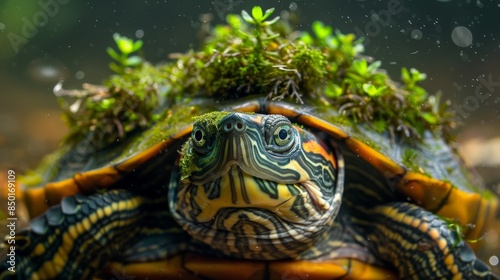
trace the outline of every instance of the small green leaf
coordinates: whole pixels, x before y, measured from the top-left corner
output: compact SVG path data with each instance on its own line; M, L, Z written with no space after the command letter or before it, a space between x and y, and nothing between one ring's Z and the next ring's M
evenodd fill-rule
M312 36L307 32L306 32L302 33L302 34L300 38L301 41L308 45L308 44L312 44L313 40Z
M327 38L326 41L327 46L333 49L338 49L339 45L339 42L336 37L329 37L331 38Z
M138 56L134 56L127 58L127 60L125 61L125 65L128 66L136 66L142 63L142 58Z
M117 61L120 61L121 59L120 55L113 49L110 47L109 46L106 50L107 52L110 56L112 58Z
M276 17L273 19L269 21L266 21L262 23L262 26L269 26L277 22L280 18L278 15L277 17Z
M322 22L318 21L314 21L316 22L313 22L312 27L313 31L318 38L318 39L323 40L324 40L329 36L332 34L332 28L329 26L325 26Z
M375 85L366 83L362 85L363 90L371 97L375 97L380 95L384 92L387 87L385 86L376 87Z
M242 24L241 19L238 15L232 14L228 14L226 17L226 21L232 28L236 29L240 29Z
M252 16L255 21L259 23L263 21L263 12L261 7L259 6L254 6L252 9Z
M374 84L386 84L387 75L383 73L375 73L370 76L370 81Z
M245 32L240 29L237 29L236 32L237 34L242 36L245 37L250 38L254 37L252 35Z
M367 73L367 61L363 59L361 59L353 62L353 66L357 73L363 76Z
M326 96L333 98L338 97L342 95L343 91L342 87L332 82L328 82L326 86L325 91Z
M119 40L120 42L121 37L119 33L114 33L113 36L113 38L116 44L118 44Z
M424 73L419 72L417 69L411 67L410 72L412 75L412 80L415 82L419 82L425 80L427 77L428 76Z
M134 42L133 47L133 51L131 52L138 51L143 45L143 41L141 40L137 40L139 41Z
M117 45L118 47L121 52L125 54L129 54L129 53L133 52L133 44L132 40L125 37L122 37L118 40Z
M377 89L374 85L370 84L366 84L366 83L362 85L362 87L365 93L366 93L370 96L372 97L376 95L377 91Z
M274 11L275 9L273 8L271 8L267 10L266 11L262 17L261 21L262 20L263 21L269 17ZM276 18L272 20L273 22Z
M256 21L244 10L242 10L241 14L243 19L247 22L251 24L256 24Z
M116 73L123 73L123 69L115 63L111 62L109 65L109 68Z
M401 77L402 81L406 84L409 84L411 80L410 75L407 68L406 67L402 67L401 72Z
M381 61L376 61L372 63L367 67L368 72L370 72L370 73L377 69L381 66Z

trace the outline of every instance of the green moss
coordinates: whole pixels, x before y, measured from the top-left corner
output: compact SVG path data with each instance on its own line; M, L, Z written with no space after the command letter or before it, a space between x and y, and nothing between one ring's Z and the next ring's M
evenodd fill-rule
M421 156L417 151L410 149L406 149L408 150L405 150L402 156L402 162L405 167L412 171L422 173L428 175L429 177L433 177L430 174L426 173L418 163L424 160Z
M116 160L117 161L127 158L134 154L145 150L164 140L169 139L169 137L185 128L190 124L193 117L207 112L196 106L190 106L187 99L186 101L175 105L169 109L165 110L155 125L149 129L141 133L129 142L127 150L126 148L123 154L119 156Z
M152 112L158 107L166 92L162 81L168 74L164 72L159 72L158 68L148 63L144 63L136 69L126 69L124 74L111 76L104 82L104 86L97 86L85 84L83 90L67 90L61 89L56 93L59 97L59 101L64 113L63 117L69 125L70 133L66 140L73 142L80 141L83 137L93 131L99 137L103 137L103 146L125 137L131 132L149 127L152 123L158 119L158 115Z
M195 170L196 166L196 160L197 158L193 152L188 151L189 148L190 150L192 144L188 141L183 146L181 151L181 155L182 155L180 160L179 165L181 172L180 176L181 175L180 179L183 180L190 177L191 173Z
M203 123L204 127L209 135L212 135L218 132L218 126L220 123L221 119L231 113L229 112L222 112L216 111L214 112L209 112L209 113L194 117L194 121L197 123Z
M401 83L396 82L380 69L381 61L370 62L359 54L363 51L363 43L352 34L343 34L319 22L313 23L311 32L293 30L290 24L278 17L268 21L274 10L270 9L264 12L260 7L255 7L250 14L244 11L240 15L228 15L227 20L228 24L215 26L198 50L190 50L186 53L171 55L173 61L162 65L153 66L144 61L137 65L135 58L129 65L127 58L116 54L112 56L123 71L105 81L105 88L97 92L87 90L83 109L75 113L66 105L66 115L74 135L81 135L97 128L107 133L110 142L135 130L151 126L157 119L153 113L154 108L160 106L169 107L184 99L202 96L221 101L233 100L252 95L266 96L272 100L284 99L299 103L312 103L319 99L325 108L336 111L353 123L366 124L376 132L389 131L392 137L411 140L421 139L424 131L429 130L448 139L454 124L446 103L439 103L439 96L431 96L417 84L425 80L426 75L413 68L401 70ZM134 42L127 42L127 46L135 46Z
M231 112L223 112L215 111L193 117L195 124L201 124L205 130L208 135L212 138L218 133L221 120ZM198 155L193 152L187 152L187 150L191 148L192 143L189 140L183 147L181 152L182 156L180 160L181 179L188 178L192 172L196 167L196 162L198 162Z

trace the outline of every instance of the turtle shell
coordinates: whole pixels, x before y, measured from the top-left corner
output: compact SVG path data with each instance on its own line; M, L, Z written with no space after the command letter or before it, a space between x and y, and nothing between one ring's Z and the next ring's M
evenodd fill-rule
M467 170L456 152L441 139L429 133L423 136L423 142L400 142L386 134L376 133L368 127L345 122L335 111L329 110L327 105L301 106L259 98L230 104L222 104L201 99L177 105L165 111L162 120L149 129L110 146L100 147L97 132L73 146L63 148L56 154L57 160L49 161L40 171L43 175L38 185L27 187L24 197L31 217L35 217L47 211L42 222L36 218L31 225L31 230L40 233L50 232L61 219L60 215L76 213L80 201L85 200L85 196L96 192L107 194L94 202L105 204L107 195L112 199L114 189L141 189L140 193L156 192L159 185L168 185L169 177L177 163L182 146L190 136L193 128L193 117L215 111L230 111L281 115L310 131L336 143L346 162L379 172L376 181L383 181L383 192L373 186L372 196L360 201L369 204L394 201L407 201L449 220L451 224L461 225L465 239L477 239L483 236L499 211L498 198L487 194L477 176ZM257 279L266 275L279 278L289 275L311 279L345 277L350 279L396 277L391 267L380 267L380 263L374 265L352 258L320 263L308 260L264 262L260 261L217 259L191 254L172 255L168 264L151 262L147 264L124 264L120 262L108 262L107 271L124 271L132 276L148 271L147 277L195 277L199 275L210 278L221 278L220 271L228 272L224 277L246 276ZM51 215L51 206L59 204L63 200L60 210ZM132 206L140 202L135 198L124 198ZM234 267L237 275L230 274L226 267ZM158 173L158 163L163 163L162 172ZM163 222L174 226L174 221L168 220ZM92 265L93 269L104 264ZM71 200L62 198L71 196ZM90 224L83 228L91 228ZM163 272L158 271L161 266Z

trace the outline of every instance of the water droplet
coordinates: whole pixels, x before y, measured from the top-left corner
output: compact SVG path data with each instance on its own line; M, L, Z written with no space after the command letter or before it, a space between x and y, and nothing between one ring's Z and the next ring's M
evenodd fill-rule
M489 263L493 266L495 266L499 264L499 259L498 257L494 255L495 256L491 256L489 259Z
M83 79L85 77L85 73L82 71L77 71L75 74L75 78L79 80Z
M451 35L453 41L457 46L462 47L467 47L471 45L473 40L471 31L467 28L463 26L459 26L455 28L454 28Z
M139 39L143 37L144 35L144 31L142 29L138 29L135 33L136 38L140 38Z
M291 2L289 6L289 8L291 11L295 11L297 8L297 4L295 2Z
M416 29L412 31L411 34L411 38L416 40L420 40L422 37L422 32L418 29Z

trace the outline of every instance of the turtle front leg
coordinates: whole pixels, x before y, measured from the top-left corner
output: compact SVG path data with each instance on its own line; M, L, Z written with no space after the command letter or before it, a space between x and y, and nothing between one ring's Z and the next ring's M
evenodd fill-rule
M30 224L29 228L17 234L15 241L16 262L14 274L9 268L5 260L0 267L0 279L88 279L125 245L136 236L140 229L137 225L142 216L142 208L145 199L124 190L113 190L106 193L89 196L76 195L63 199L60 205L52 207L44 214L34 219Z
M369 239L382 259L392 264L398 271L401 278L406 279L495 279L487 265L477 258L472 250L460 236L456 229L452 228L444 221L432 213L413 204L400 202L374 207L372 220L368 235Z

